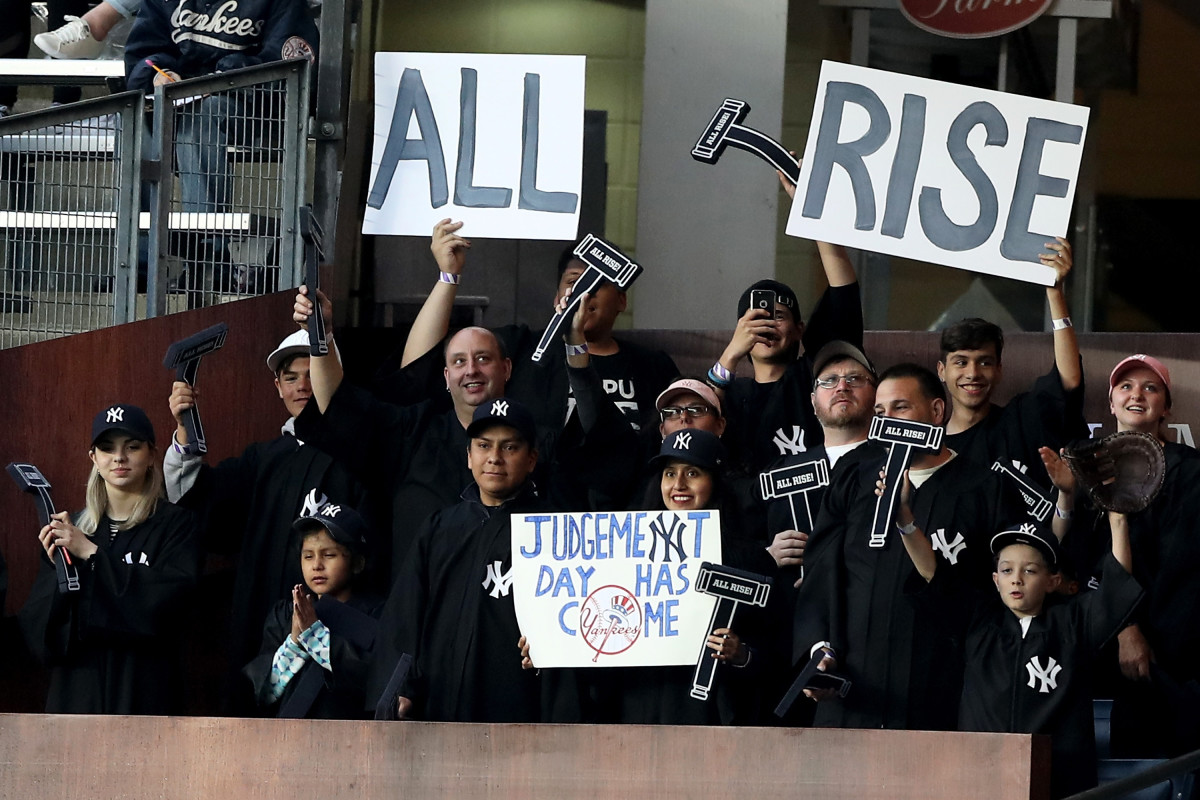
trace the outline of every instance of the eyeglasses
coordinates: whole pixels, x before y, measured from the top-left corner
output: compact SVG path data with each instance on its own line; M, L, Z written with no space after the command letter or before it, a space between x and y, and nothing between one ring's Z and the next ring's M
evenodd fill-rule
M829 375L815 379L815 385L821 388L828 389L835 389L843 379L849 389L854 389L869 385L869 378L865 374L858 373L843 375Z
M663 408L659 411L662 421L672 420L684 415L693 419L706 416L713 413L713 409L707 405L692 405L688 406L668 406Z

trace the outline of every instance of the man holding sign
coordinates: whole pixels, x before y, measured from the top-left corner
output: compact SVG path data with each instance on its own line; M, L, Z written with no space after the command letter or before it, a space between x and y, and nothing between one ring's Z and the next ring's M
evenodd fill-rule
M841 472L827 492L822 512L806 553L806 576L796 599L793 660L802 665L822 647L828 654L826 669L838 668L855 686L844 700L822 699L815 716L817 726L946 730L955 728L960 675L934 621L919 617L904 596L905 583L914 571L900 538L920 528L930 539L947 567L959 573L968 584L990 581L990 554L987 535L1005 519L1020 519L1020 510L1004 506L999 476L968 463L958 463L954 452L941 447L914 453L894 517L881 546L873 547L869 543L884 460L867 458ZM941 386L933 372L911 363L894 366L880 376L875 409L878 415L937 426L945 423L946 408Z
M999 460L1003 467L1040 486L1043 495L1050 489L1040 467L1039 448L1047 447L1056 452L1071 441L1090 436L1083 415L1084 375L1077 340L1070 318L1063 285L1073 263L1069 242L1062 238L1046 245L1052 252L1041 256L1042 263L1054 267L1057 280L1046 291L1052 322L1054 346L1054 364L1049 372L1036 381L1031 391L1018 394L1002 407L990 400L1002 377L1003 332L998 326L980 319L964 319L943 330L938 374L945 385L951 401L951 415L946 427L947 445L966 458L988 469Z
M399 717L436 721L497 722L541 722L541 686L536 674L522 671L514 646L520 636L512 599L511 514L547 508L530 478L538 461L537 432L531 413L514 399L498 398L477 407L468 430L467 462L474 480L459 503L437 512L422 526L387 603L381 621L376 687L367 696L374 697L402 653L414 656L413 669L397 701Z

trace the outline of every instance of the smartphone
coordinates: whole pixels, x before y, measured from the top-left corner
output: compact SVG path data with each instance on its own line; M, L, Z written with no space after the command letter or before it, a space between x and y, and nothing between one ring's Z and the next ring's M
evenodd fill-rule
M851 681L839 675L821 672L817 672L809 679L804 688L811 689L830 689L835 690L838 695L843 698L847 695L851 685Z
M767 289L757 289L750 292L750 307L753 309L762 309L768 311L772 319L773 318L776 304L776 291Z

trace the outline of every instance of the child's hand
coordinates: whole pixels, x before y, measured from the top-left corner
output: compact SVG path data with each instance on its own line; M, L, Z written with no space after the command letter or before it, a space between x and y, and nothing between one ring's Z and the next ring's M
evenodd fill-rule
M304 586L298 584L292 589L293 601L293 608L291 637L298 645L300 635L317 621L314 605Z
M715 652L709 655L718 660L736 666L741 666L746 664L748 660L748 653L745 645L741 642L740 637L729 628L717 628L707 638L707 647Z

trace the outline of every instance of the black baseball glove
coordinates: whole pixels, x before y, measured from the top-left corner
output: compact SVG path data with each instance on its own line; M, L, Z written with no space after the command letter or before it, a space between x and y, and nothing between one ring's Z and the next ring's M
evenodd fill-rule
M1065 448L1063 455L1080 486L1086 490L1096 505L1104 510L1127 514L1141 511L1150 504L1163 485L1166 466L1162 447L1155 438L1145 433L1126 431L1109 435L1098 440L1079 442Z

